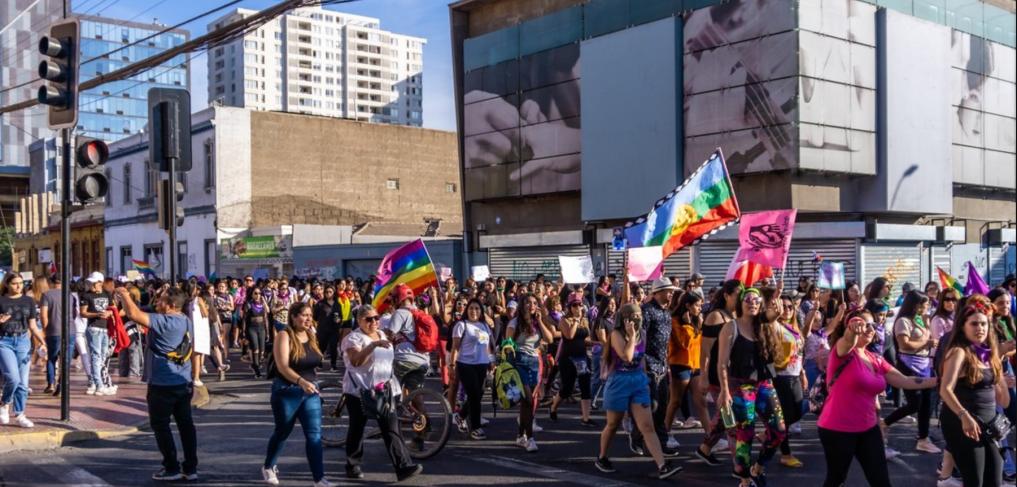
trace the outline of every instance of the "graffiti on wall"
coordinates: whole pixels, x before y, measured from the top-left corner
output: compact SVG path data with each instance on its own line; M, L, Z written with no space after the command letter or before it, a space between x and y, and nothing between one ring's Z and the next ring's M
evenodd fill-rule
M514 279L532 279L538 274L543 274L546 276L558 276L560 272L559 260L555 259L548 259L541 261L517 260L512 261L511 276Z

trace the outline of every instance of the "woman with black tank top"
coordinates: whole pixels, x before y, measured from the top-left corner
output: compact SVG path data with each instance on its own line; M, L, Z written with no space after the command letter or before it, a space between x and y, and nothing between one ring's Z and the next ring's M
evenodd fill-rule
M730 408L735 420L735 432L734 473L741 478L741 487L753 485L766 486L764 465L774 456L786 433L778 397L772 383L776 373L774 362L779 353L780 336L775 322L768 322L762 306L763 302L760 290L750 287L743 292L737 319L723 326L719 338L717 366L720 390L717 402L718 408ZM755 424L757 417L765 423L764 440L756 460L752 463L751 447L755 434ZM777 309L772 310L778 317L783 308L778 299ZM775 295L779 295L782 289L778 288Z
M1011 399L1006 387L1013 387L1012 380L1004 375L996 336L991 331L987 310L980 309L978 305L968 305L960 312L956 321L957 327L950 337L940 375L943 379L939 390L944 406L940 414L940 421L947 447L960 471L965 486L1003 486L1003 461L1000 450L986 434L984 427L996 415L996 406L1007 407Z
M306 442L306 455L316 487L328 487L332 485L324 476L323 449L321 441L321 399L316 384L316 369L322 365L323 358L313 331L313 311L309 303L299 302L290 307L288 314L288 324L282 333L277 334L273 347L276 369L271 395L271 403L275 425L274 431L269 441L265 460L262 469L263 479L267 484L278 485L278 471L276 464L285 442L299 418Z
M704 322L701 340L701 374L697 379L700 383L698 389L707 392L713 396L715 403L720 392L716 366L717 358L717 339L723 326L734 319L734 313L738 306L740 296L743 286L739 280L728 280L723 283L721 289L714 295L709 312ZM718 446L722 450L728 448L727 441L722 439L726 430L718 410L710 421L703 426L707 429L703 442L696 450L696 456L710 466L718 466L722 463L712 454L712 450Z
M550 407L550 417L551 421L557 421L557 410L563 399L572 395L577 381L580 389L581 419L580 424L587 427L596 427L596 423L590 418L591 406L591 379L592 365L588 354L587 347L592 344L589 322L584 315L582 297L574 291L568 298L569 307L567 316L563 317L559 326L562 336L562 341L558 356L559 369L561 373L561 387L558 393L554 398Z

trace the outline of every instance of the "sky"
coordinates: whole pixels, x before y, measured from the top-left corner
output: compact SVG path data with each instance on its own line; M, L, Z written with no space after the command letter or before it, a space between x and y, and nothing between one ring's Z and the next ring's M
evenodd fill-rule
M455 130L451 54L447 0L358 0L351 3L324 7L328 9L379 18L382 29L401 34L421 37L427 40L424 51L424 74L423 127L444 130ZM222 0L75 0L72 4L75 12L93 14L122 19L133 19L137 22L151 22L155 19L164 25L173 25L226 2ZM192 112L207 106L207 61L204 55L191 64L191 80ZM278 0L245 0L237 5L182 26L190 31L192 38L204 34L208 23L237 8L260 10L275 4Z

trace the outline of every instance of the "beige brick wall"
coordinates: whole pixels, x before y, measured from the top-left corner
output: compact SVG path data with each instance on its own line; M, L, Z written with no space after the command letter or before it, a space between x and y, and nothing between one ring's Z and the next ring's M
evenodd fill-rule
M422 224L425 217L442 218L442 234L460 234L462 226L459 168L455 133L410 127L365 123L329 118L270 112L251 112L252 227L299 223L331 225L354 225L368 222ZM388 179L398 179L399 190L386 189ZM455 192L447 192L446 183L455 184Z

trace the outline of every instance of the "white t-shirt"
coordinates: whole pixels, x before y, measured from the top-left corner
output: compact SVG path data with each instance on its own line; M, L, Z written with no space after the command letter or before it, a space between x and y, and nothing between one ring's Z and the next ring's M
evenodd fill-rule
M384 329L390 331L395 335L402 335L406 340L395 345L395 349L396 361L414 363L419 366L425 366L429 364L430 360L428 354L419 352L415 349L414 342L416 338L416 330L411 309L401 308L395 311L388 322L383 324Z
M393 381L393 391L401 390L392 374L392 365L395 351L391 348L376 347L361 366L352 366L349 354L344 353L344 360L346 371L343 378L343 392L356 395L364 387L373 387L379 383ZM344 338L340 348L344 352L352 348L356 348L362 350L373 342L374 340L357 328Z
M490 327L485 323L480 322L460 321L455 326L453 330L453 339L457 338L461 339L461 345L459 349L459 354L457 358L457 362L474 365L479 364L489 365L493 360L490 350L490 345L492 333Z

